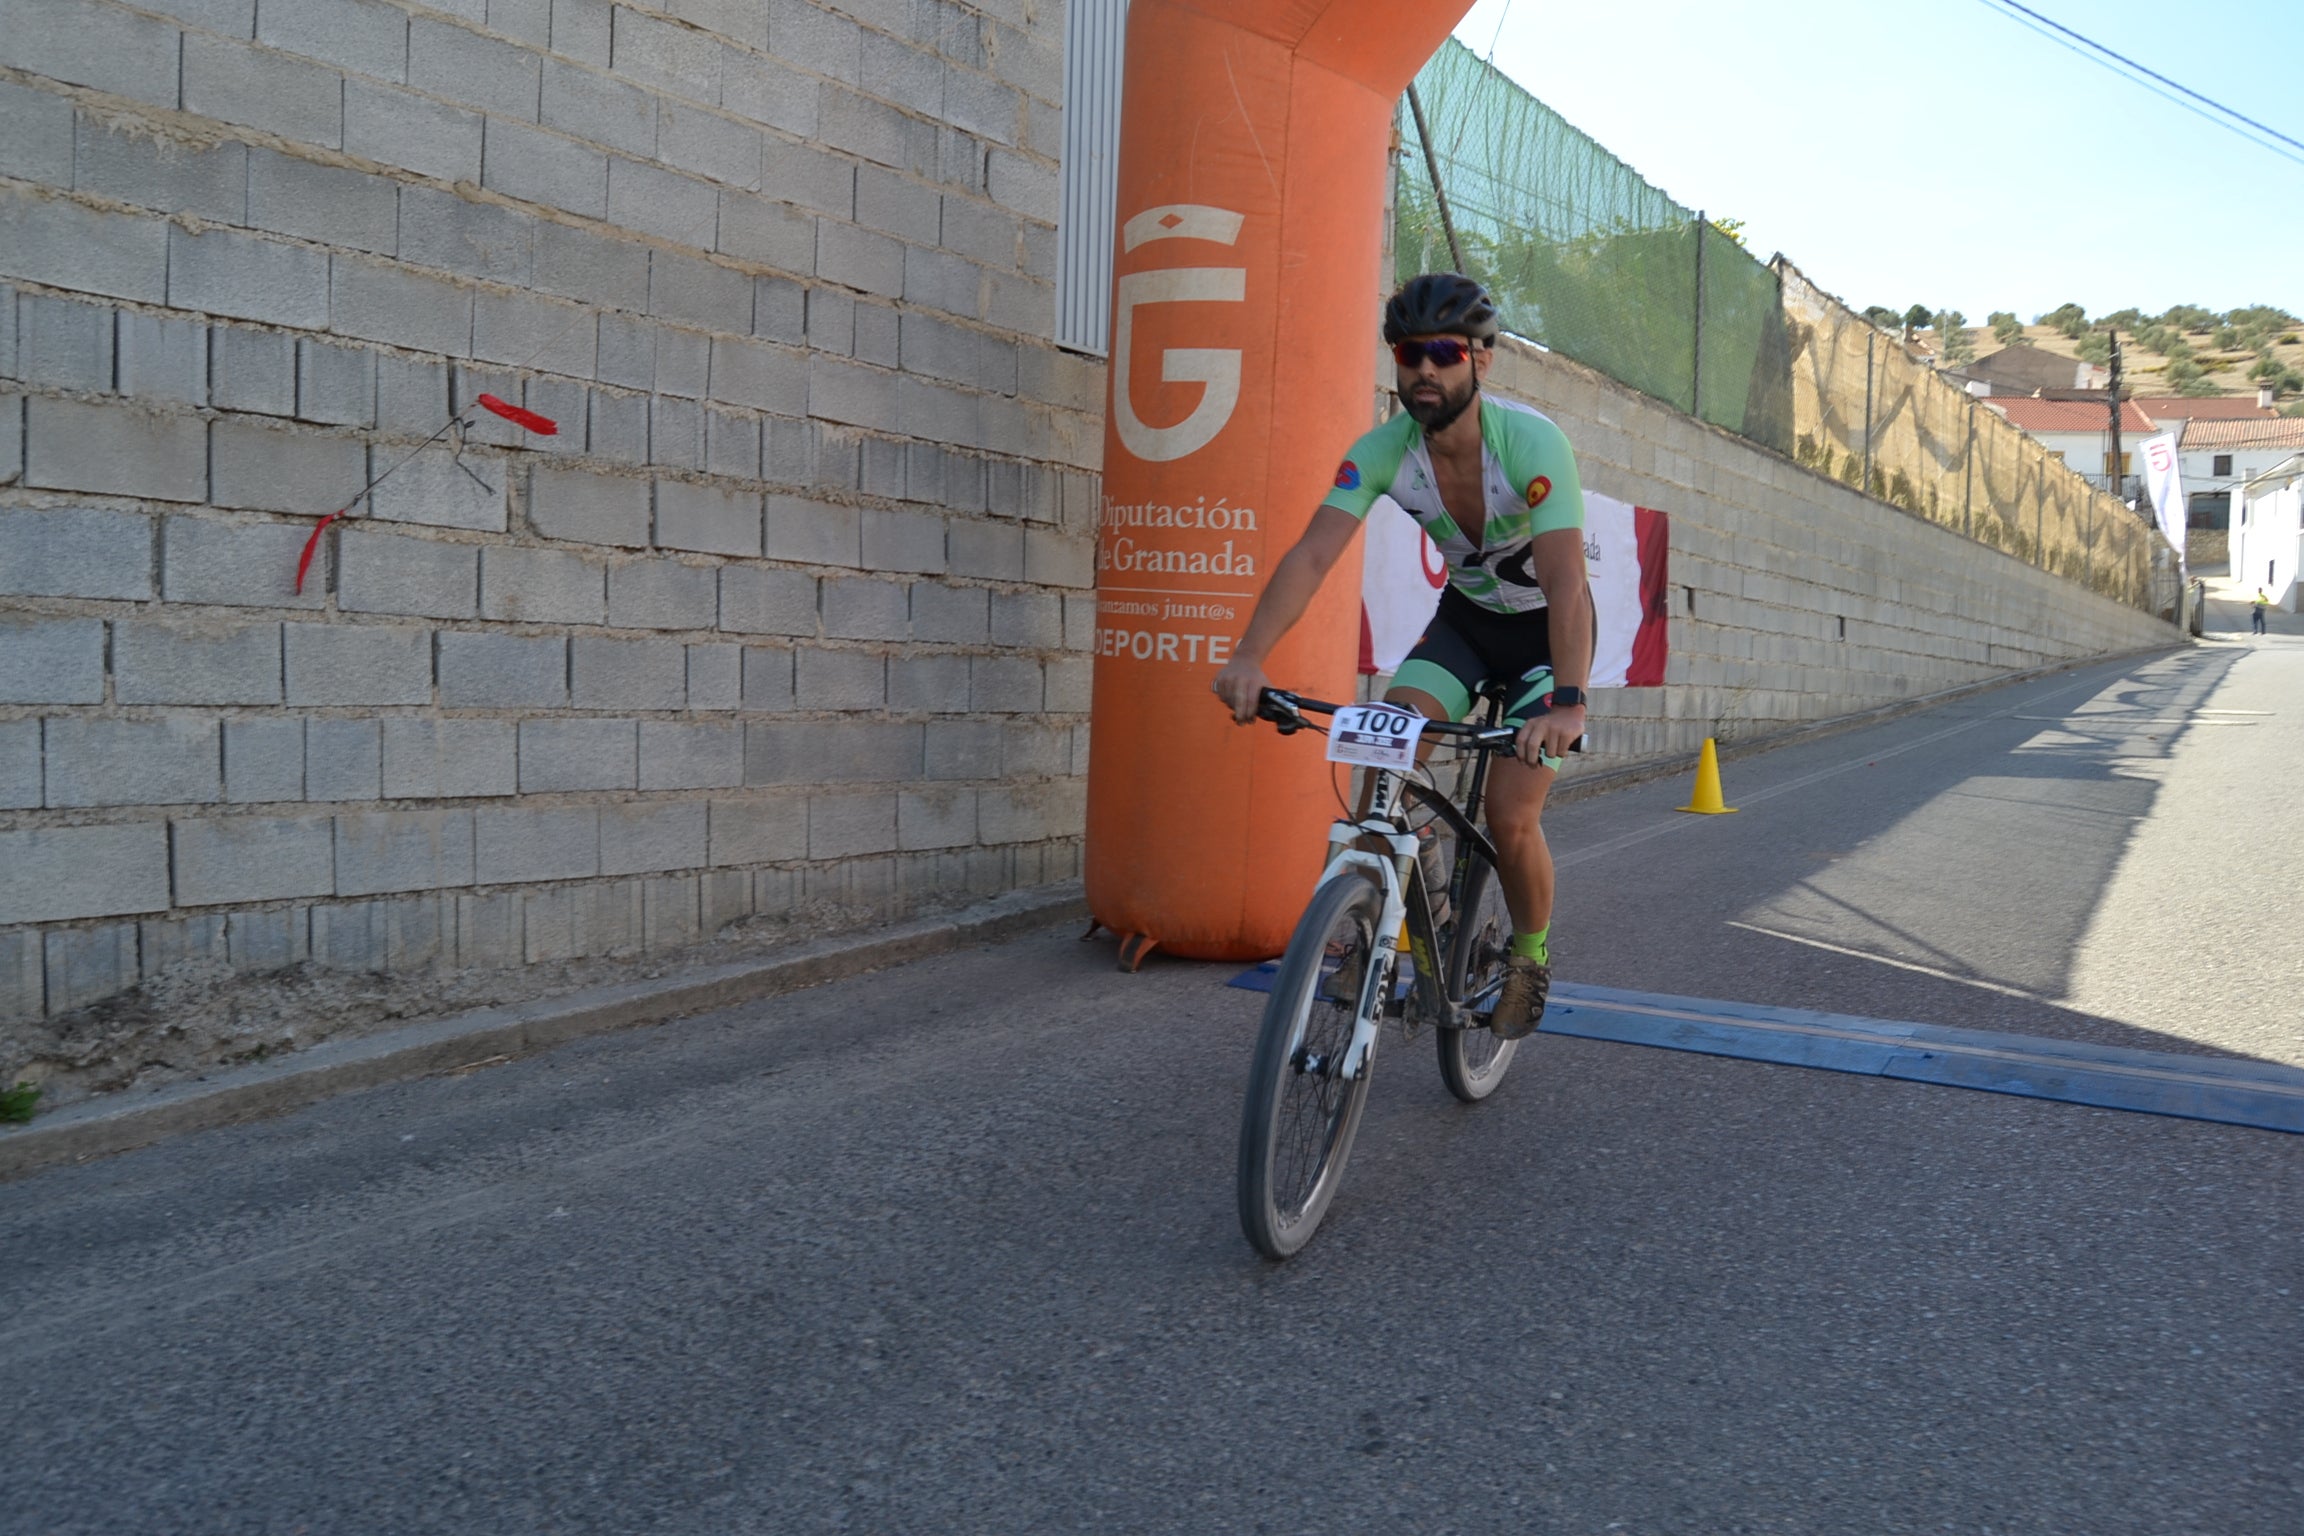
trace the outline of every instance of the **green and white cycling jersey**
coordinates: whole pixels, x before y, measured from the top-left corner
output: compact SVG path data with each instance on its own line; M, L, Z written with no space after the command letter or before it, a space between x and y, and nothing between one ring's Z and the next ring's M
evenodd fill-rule
M1322 502L1363 520L1380 495L1389 494L1422 525L1444 558L1451 585L1474 603L1501 614L1542 610L1548 603L1530 566L1531 541L1537 533L1584 527L1583 497L1573 455L1564 432L1550 419L1529 407L1482 394L1479 401L1486 523L1477 546L1454 522L1444 505L1421 426L1405 412L1360 437L1337 471L1334 488Z

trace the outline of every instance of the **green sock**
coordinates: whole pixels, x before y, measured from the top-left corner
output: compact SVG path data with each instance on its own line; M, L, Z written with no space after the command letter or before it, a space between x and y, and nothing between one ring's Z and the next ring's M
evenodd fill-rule
M1514 956L1532 959L1540 964L1548 964L1548 947L1549 925L1533 933L1515 934L1511 941L1511 952Z

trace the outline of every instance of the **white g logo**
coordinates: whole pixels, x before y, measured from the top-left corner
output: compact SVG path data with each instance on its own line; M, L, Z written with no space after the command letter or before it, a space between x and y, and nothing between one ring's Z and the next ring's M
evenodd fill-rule
M1243 354L1235 348L1173 348L1163 352L1161 376L1166 383L1202 383L1204 395L1183 422L1162 429L1145 425L1134 410L1129 389L1133 311L1138 305L1166 302L1205 301L1243 302L1245 297L1246 268L1195 267L1160 269L1121 276L1116 285L1113 400L1117 429L1124 447L1146 462L1181 459L1207 445L1224 427L1239 402ZM1130 219L1123 228L1124 252L1155 239L1191 238L1233 245L1245 220L1241 214L1205 205L1174 205L1147 210Z

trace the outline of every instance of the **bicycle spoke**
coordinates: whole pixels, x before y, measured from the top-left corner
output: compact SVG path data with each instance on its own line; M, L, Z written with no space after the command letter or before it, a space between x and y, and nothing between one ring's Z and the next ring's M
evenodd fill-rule
M1345 1085L1339 1075L1350 1041L1353 1009L1329 1000L1315 1000L1306 1020L1305 1037L1293 1055L1291 1079L1283 1088L1282 1124L1274 1169L1275 1201L1285 1216L1298 1216L1316 1187L1345 1104Z
M1483 860L1476 860L1466 880L1466 910L1450 962L1454 996L1463 1006L1476 1012L1501 992L1508 957L1511 926L1496 871ZM1476 1026L1441 1032L1439 1046L1442 1077L1456 1097L1471 1103L1492 1093L1514 1054L1517 1042L1500 1040L1489 1028Z

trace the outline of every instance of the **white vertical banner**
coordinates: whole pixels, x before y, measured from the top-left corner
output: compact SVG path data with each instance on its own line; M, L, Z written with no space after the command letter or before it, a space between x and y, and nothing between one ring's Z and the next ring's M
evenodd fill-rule
M1624 687L1643 615L1640 565L1635 512L1633 505L1586 488L1584 495L1586 556L1596 625L1594 657L1588 687Z
M2187 511L2182 489L2176 435L2163 433L2145 439L2141 446L2144 460L2146 490L2161 531L2182 562L2186 546Z

